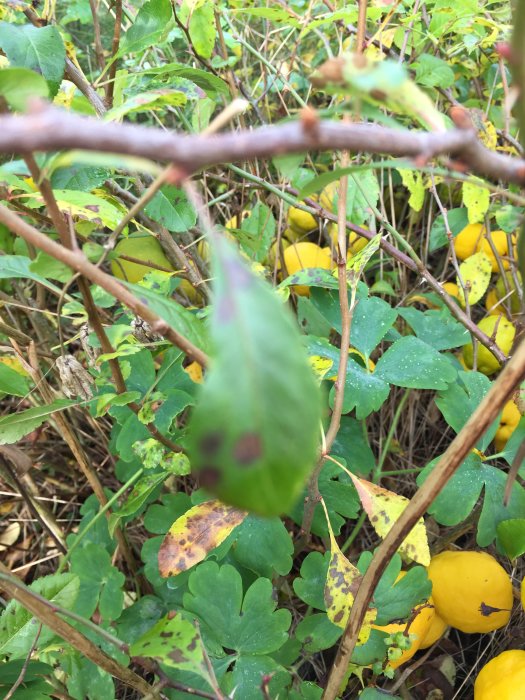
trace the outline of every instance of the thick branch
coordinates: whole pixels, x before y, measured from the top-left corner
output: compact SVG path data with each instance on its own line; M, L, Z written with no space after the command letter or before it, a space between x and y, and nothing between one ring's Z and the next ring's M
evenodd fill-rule
M134 125L106 122L90 117L84 117L45 106L28 115L16 116L4 116L0 118L0 153L21 153L33 151L52 151L72 148L133 155L176 164L189 174L203 168L224 163L273 157L277 155L318 150L347 150L352 153L362 152L428 159L438 155L449 155L460 160L471 172L508 182L525 183L525 160L514 158L488 150L478 141L474 130L457 129L446 132L432 133L387 128L378 125L320 121L314 129L305 128L301 121L243 131L227 132L208 136L196 135L183 135L158 129Z

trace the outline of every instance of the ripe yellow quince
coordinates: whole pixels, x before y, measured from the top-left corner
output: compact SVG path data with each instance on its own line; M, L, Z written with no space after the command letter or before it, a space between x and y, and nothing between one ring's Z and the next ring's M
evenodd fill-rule
M512 348L516 331L512 323L502 315L489 315L477 324L478 328L484 332L487 336L491 337L495 334L495 340L496 344L506 356L509 354ZM500 364L494 355L485 347L478 343L477 348L477 367L479 371L489 376L493 374L500 369ZM463 347L463 359L467 368L473 369L473 347L471 342Z

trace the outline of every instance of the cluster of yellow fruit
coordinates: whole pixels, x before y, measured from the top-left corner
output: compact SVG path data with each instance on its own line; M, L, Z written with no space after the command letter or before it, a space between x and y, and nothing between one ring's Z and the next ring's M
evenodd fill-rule
M154 236L147 234L134 234L120 240L114 250L116 256L111 262L111 269L114 276L119 279L134 283L140 282L147 273L155 269L171 273L176 271L167 258L159 242ZM189 281L182 277L178 289L183 292L191 303L198 304L201 299L199 294ZM142 262L132 262L128 257Z
M509 622L513 601L513 592L511 580L501 565L490 554L474 551L445 551L432 558L427 572L432 584L432 595L427 602L417 607L407 630L407 624L392 624L374 627L391 635L400 632L408 632L413 640L411 646L389 662L394 669L409 661L418 650L427 649L438 640L450 626L466 633L487 633L503 627ZM513 700L522 697L505 694L513 681L507 677L498 678L498 688L492 673L484 671L497 660L493 659L481 672L476 683L475 700ZM523 678L525 674L525 651L520 657L515 657L516 652L504 652L509 656L505 657L510 672ZM498 693L489 695L487 690L494 686ZM525 586L522 591L522 602L525 603ZM400 573L398 580L404 576L405 572Z
M479 329L492 338L505 355L510 354L515 338L516 330L501 302L508 300L512 313L518 313L520 309L520 300L516 290L514 278L510 270L509 251L509 242L507 234L500 229L488 233L482 224L469 224L454 238L454 249L458 259L464 261L476 253L482 252L489 258L494 274L506 269L505 277L499 276L495 285L486 295L485 305L488 315L478 323ZM500 369L500 364L491 351L478 344L477 355L477 369L489 377ZM472 343L463 347L462 360L467 369L472 369L474 364L474 356ZM444 285L444 289L452 296L461 299L457 284L449 282ZM515 252L515 237L511 236L511 242Z

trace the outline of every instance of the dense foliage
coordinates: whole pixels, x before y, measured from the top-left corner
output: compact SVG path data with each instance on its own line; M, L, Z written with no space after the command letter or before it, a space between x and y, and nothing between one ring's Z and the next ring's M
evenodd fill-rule
M523 400L519 387L432 503L391 558L371 598L342 686L330 691L330 673L356 594L378 546L496 382L522 334L523 297L518 249L525 200L519 185L492 178L443 150L397 158L395 133L473 131L488 151L518 159L522 154L508 54L512 20L509 2L418 0L371 0L360 18L359 3L213 0L78 0L25 3L17 0L0 6L0 122L33 129L48 147L3 149L0 167L0 373L1 587L7 594L0 617L0 690L13 700L213 697L292 700L329 698L470 698L481 666L493 657L523 645L523 609L515 602L525 548L525 489L522 482ZM196 136L195 159L206 164L221 132L232 135L230 150L221 164L193 169L148 158L145 132L129 131L129 149L95 131L96 118L107 125L131 124ZM315 148L321 118L341 127L358 121L393 129L392 143L376 151L363 135L362 153ZM253 158L247 145L265 124L284 131L259 133L276 145L269 158ZM311 135L312 148L291 148L292 124ZM441 558L445 549L465 554L484 549L481 559ZM85 146L83 130L101 135L100 148ZM67 622L81 637L53 628L53 619ZM515 652L516 674L523 673L524 661ZM488 669L475 689L483 697Z

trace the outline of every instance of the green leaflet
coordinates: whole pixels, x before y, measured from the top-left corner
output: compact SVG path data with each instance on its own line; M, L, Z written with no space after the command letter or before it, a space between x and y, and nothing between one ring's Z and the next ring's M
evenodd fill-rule
M277 515L289 509L297 499L316 458L320 412L320 392L306 358L295 323L274 292L247 269L228 242L219 238L214 245L215 302L210 322L211 337L215 353L188 430L191 463L209 488L224 502L265 515Z

